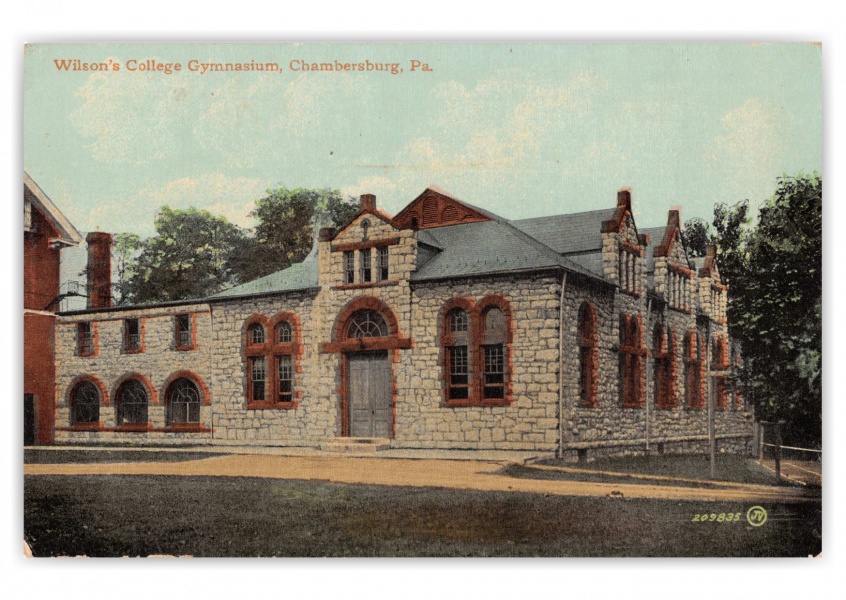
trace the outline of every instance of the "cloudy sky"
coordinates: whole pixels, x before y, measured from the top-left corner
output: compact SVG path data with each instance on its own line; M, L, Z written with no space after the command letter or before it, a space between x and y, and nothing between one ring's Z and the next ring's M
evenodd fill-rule
M683 205L683 218L710 216L715 201L733 203L748 197L755 205L772 194L778 175L822 170L822 95L821 48L808 44L594 45L497 44L493 45L121 45L30 45L25 54L24 115L24 168L81 231L153 233L153 217L160 206L204 208L247 227L254 200L271 187L332 187L351 194L376 193L379 205L394 215L431 183L509 219L611 207L621 186L631 186L639 226L664 224L669 206ZM397 63L403 72L307 72L291 70L291 61L337 62ZM276 62L281 72L205 73L188 70L189 62ZM66 71L56 68L57 59L120 65L119 72ZM129 71L127 66L150 59L183 65L179 73ZM430 71L411 71L412 59L428 64Z

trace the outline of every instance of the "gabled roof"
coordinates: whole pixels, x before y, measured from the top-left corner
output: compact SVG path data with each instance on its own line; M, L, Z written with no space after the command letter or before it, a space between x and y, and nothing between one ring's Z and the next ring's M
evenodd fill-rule
M481 222L502 218L490 212L465 202L436 186L430 185L425 190L394 217L394 222L403 228L424 229L455 225L460 223Z
M26 172L24 172L24 193L25 199L30 201L36 208L51 224L59 234L59 238L50 241L68 246L77 246L84 240L79 232Z
M487 221L440 227L436 230L437 242L441 250L412 275L412 281L420 281L490 274L561 268L595 278L596 274L557 253L504 220Z
M584 212L518 220L512 221L512 224L561 254L582 253L602 250L602 238L601 231L602 223L615 217L616 208L610 208Z
M318 287L318 262L314 254L310 254L303 262L295 264L289 267L266 276L229 289L210 296L208 300L221 300L249 296L313 289Z

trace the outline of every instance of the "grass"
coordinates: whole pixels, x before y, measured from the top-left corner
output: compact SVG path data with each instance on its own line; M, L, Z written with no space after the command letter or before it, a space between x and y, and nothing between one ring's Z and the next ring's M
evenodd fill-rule
M64 449L46 450L24 449L24 464L57 464L80 463L110 463L133 462L178 462L208 458L228 454L221 452L171 451L162 452L118 449L112 450L70 450Z
M750 527L744 517L738 522L692 523L694 515L702 513L746 513L747 504L599 498L575 498L537 494L355 485L242 478L135 476L25 476L25 537L36 556L76 555L111 556L162 554L207 556L796 556L820 552L821 508L819 504L765 505L769 520L761 527Z
M586 471L600 471L652 475L680 478L710 480L710 464L708 456L694 455L692 456L672 456L607 458L581 464L568 463L557 459L541 460L537 464L563 466L575 468ZM786 485L777 481L774 475L751 458L734 455L717 455L716 460L716 481L721 481L765 485ZM534 470L528 469L513 469L513 476L534 478L623 483L632 483L638 481L630 478L612 477L601 475L566 473ZM650 484L662 484L661 480L649 480ZM666 482L665 485L683 485L677 482Z

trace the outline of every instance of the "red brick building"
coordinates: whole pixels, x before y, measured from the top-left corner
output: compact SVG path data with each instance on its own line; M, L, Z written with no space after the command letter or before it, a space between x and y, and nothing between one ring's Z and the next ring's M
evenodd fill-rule
M63 247L79 245L82 241L81 235L33 180L24 172L24 441L26 445L51 443L53 439L55 392L54 328L59 300L60 274L60 254Z

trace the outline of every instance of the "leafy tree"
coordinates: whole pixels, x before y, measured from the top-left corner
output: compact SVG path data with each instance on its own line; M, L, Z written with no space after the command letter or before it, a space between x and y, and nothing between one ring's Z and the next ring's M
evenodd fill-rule
M707 222L700 218L692 218L685 222L685 226L681 233L683 242L689 257L692 258L705 256L707 244L714 240L714 234L711 228Z
M757 227L749 237L744 253L737 256L738 271L733 274L731 293L733 299L730 314L736 335L743 343L747 395L755 403L758 419L786 421L786 438L795 442L818 444L821 438L822 242L822 182L820 176L781 177L774 197L760 209ZM723 235L734 235L731 227Z
M346 223L357 212L358 207L352 198L343 198L340 191L327 189L317 190L298 188L293 190L280 188L267 191L267 196L257 201L252 216L258 220L254 237L244 243L237 254L243 282L280 270L303 260L312 248L313 238L318 228L325 226L338 226Z
M119 233L114 238L114 247L113 254L116 279L113 284L113 296L117 305L127 304L131 302L131 282L136 273L138 256L143 246L141 239L138 235L130 233Z
M131 274L125 289L134 304L199 298L212 294L237 281L233 266L233 249L245 238L245 232L222 217L216 217L207 211L190 208L186 210L175 210L164 205L155 220L156 235L140 243L140 252L136 261L130 263L129 269Z

